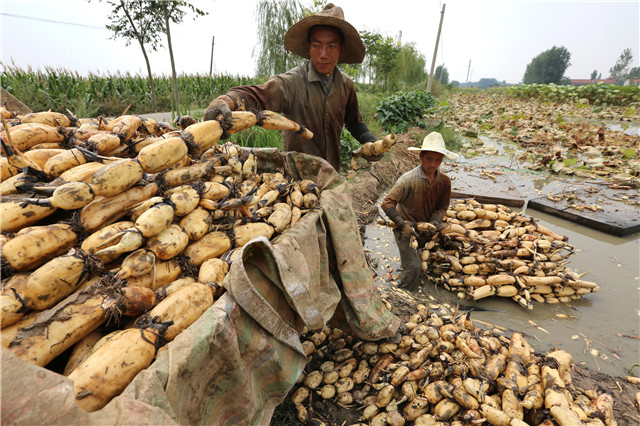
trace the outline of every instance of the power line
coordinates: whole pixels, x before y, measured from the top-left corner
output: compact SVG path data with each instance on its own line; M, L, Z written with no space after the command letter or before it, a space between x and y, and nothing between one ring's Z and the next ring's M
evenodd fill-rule
M84 24L52 20L50 19L40 18L14 14L2 12L0 15L11 17L36 21L40 21L59 24L73 26L84 27L94 29L106 30L108 28ZM230 40L229 43L221 42L217 42L217 46L223 46L227 47L232 46L237 46L237 44ZM183 40L197 42L201 41L201 39L196 37L185 37L180 39Z
M101 27L91 25L83 24L68 22L54 20L50 19L33 17L29 16L6 13L2 12L1 15L22 19L52 23L66 25L71 26L75 26L103 30L107 28Z

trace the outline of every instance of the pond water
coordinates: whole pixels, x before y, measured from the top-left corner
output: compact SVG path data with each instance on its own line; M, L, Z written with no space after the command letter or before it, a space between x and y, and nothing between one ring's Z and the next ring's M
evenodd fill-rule
M597 283L600 290L570 304L546 304L534 302L534 309L530 311L523 308L509 298L489 297L476 302L457 298L455 293L431 285L423 291L433 297L437 303L448 303L454 306L459 303L465 307L479 309L472 313L472 318L488 324L476 323L485 328L492 328L489 324L496 325L495 329L508 335L514 331L523 332L536 351L546 351L552 348L564 349L574 356L574 362L591 369L615 376L627 375L634 364L640 364L640 273L640 234L624 237L617 237L529 208L523 213L536 219L543 225L569 238L568 242L577 250L569 259L566 267L581 273L589 272L583 279ZM384 278L390 270L393 279L397 279L400 271L399 255L391 229L375 224L368 225L365 234L364 245L374 263L379 285L392 285ZM527 173L518 173L514 170L509 177L518 184L520 193L526 198L535 197L557 186L563 178ZM499 156L477 156L468 159L460 158L459 163L478 165L488 164L505 166L511 156L507 153ZM491 141L502 151L511 144Z
M625 123L609 123L606 127L607 130L623 131L626 135L640 135L640 126L636 123L623 122Z

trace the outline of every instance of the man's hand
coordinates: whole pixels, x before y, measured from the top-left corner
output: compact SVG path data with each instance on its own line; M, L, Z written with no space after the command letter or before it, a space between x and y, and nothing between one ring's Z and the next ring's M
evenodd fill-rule
M419 236L418 235L413 226L412 227L410 223L405 222L401 229L401 234L403 239L409 239L412 235L417 238Z
M421 231L420 232L420 238L428 240L431 240L433 237L437 232L437 230L435 229L430 229L432 228Z
M220 120L223 125L223 128L227 128L231 125L232 119L232 115L229 106L226 101L220 98L215 98L210 104L206 110L204 116L203 120L206 121L216 119L222 114L222 120Z

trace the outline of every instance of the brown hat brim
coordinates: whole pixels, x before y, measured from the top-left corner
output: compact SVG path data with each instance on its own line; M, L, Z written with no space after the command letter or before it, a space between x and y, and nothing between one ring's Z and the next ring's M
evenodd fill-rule
M342 33L344 37L344 50L342 55L339 60L340 63L354 64L363 62L365 54L365 47L356 29L350 24L344 20L328 16L316 15L312 15L294 24L286 33L284 39L284 46L286 50L304 58L310 59L307 44L307 39L308 31L314 26L321 25L337 27Z

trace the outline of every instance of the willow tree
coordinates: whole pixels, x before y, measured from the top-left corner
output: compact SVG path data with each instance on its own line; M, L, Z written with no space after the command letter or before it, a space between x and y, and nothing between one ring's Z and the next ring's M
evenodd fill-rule
M393 91L413 89L423 83L427 77L425 69L426 61L424 57L415 47L415 43L408 43L400 46L396 57L394 66L389 73L388 80L389 89Z
M305 17L305 10L297 0L259 0L256 11L258 44L254 50L254 54L257 58L256 74L260 76L267 76L283 73L304 61L303 59L294 54L287 52L284 47L284 36L287 30L295 23Z

